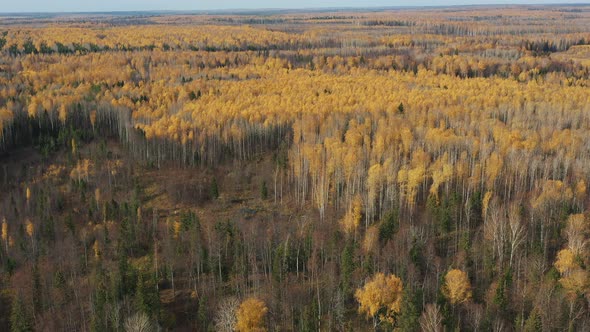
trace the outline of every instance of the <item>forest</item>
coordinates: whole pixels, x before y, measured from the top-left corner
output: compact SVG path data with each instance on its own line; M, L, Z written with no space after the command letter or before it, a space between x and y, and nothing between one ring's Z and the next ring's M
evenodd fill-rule
M368 10L193 13L0 15L0 331L422 331L589 331L590 323L590 5L507 5Z

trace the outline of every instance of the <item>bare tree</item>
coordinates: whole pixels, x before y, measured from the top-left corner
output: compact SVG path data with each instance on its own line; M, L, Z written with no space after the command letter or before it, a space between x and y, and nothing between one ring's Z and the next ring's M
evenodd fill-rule
M509 262L509 266L512 267L513 259L518 248L522 242L525 238L525 234L526 230L521 220L520 210L518 204L513 204L510 209L509 214L508 222L509 230L510 253Z
M484 227L484 237L491 242L494 252L494 257L498 259L498 266L502 267L504 260L504 256L505 250L507 221L503 212L502 206L494 199L487 212L490 217L485 218Z
M575 214L569 216L567 223L565 231L568 241L568 247L574 254L579 255L583 252L585 247L587 243L586 236L587 229L585 221L585 218L583 214Z
M144 313L137 313L127 318L124 325L126 332L152 332L156 330L156 329L149 317Z
M470 303L468 307L468 314L469 322L473 331L476 332L480 330L480 327L484 317L484 310L482 305L480 304L474 303Z
M502 332L507 330L506 324L504 320L500 318L496 318L493 323L492 330L494 332Z
M443 318L438 305L434 304L427 304L425 310L422 314L420 320L420 324L422 331L427 332L442 332L442 320Z
M215 322L215 326L217 331L224 332L234 332L235 328L237 322L236 315L237 310L240 303L238 299L234 297L231 297L224 300L220 303L219 308L216 315Z

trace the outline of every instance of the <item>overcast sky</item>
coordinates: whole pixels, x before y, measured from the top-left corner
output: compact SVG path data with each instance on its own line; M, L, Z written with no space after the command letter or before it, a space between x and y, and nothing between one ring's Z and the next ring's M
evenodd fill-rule
M109 0L2 0L3 4L0 5L0 12L74 12L97 11L125 11L148 10L197 10L230 9L277 8L307 8L330 7L360 7L383 6L421 6L444 5L487 4L512 4L519 3L523 4L546 3L589 3L590 0L579 1L575 0L532 0L515 1L493 0L442 0L438 1L428 0L404 0L400 1L370 0L365 1L355 0L242 0Z

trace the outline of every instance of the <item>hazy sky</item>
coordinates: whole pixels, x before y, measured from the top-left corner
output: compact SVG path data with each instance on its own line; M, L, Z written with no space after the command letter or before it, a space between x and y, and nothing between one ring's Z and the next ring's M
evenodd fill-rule
M521 3L525 4L538 3L588 3L590 0L531 0L516 1L494 0L443 0L439 1L427 0L404 0L400 1L370 0L365 1L355 0L243 0L110 0L2 0L0 6L0 12L49 12L108 11L137 10L201 10L224 9L261 8L304 8L327 7L358 7L381 6L414 6L484 4L510 4Z

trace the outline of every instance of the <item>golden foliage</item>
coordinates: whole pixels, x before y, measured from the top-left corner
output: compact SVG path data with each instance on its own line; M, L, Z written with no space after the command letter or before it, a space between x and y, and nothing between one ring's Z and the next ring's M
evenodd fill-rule
M488 188L493 188L494 183L500 173L503 166L503 161L501 157L498 153L494 152L488 159L486 163L486 171L487 181L486 183Z
M101 256L101 252L100 245L98 241L99 240L95 240L93 246L94 257L97 258L99 258Z
M451 269L445 276L445 281L443 291L444 295L446 296L450 303L454 305L463 303L471 299L472 294L471 289L471 285L467 273L458 269Z
M179 239L178 238L180 235L182 228L182 224L180 221L176 220L173 223L173 235L175 239Z
M386 321L392 324L394 323L396 314L400 313L403 288L401 279L394 275L386 275L382 273L378 273L361 288L356 290L355 297L359 303L359 313L363 313L369 318L376 318L382 321Z
M61 174L65 171L65 167L61 165L51 164L45 172L42 179L47 180L54 179L58 179L63 175Z
M565 184L561 181L557 180L546 180L542 186L542 190L540 194L536 198L532 200L532 205L534 209L544 209L549 207L553 204L568 200L573 197L573 193L571 189Z
M585 294L588 289L590 285L589 274L585 269L577 268L558 280L567 292L568 296L574 298L581 294Z
M568 217L565 233L567 237L568 243L568 247L575 256L581 255L583 252L587 243L586 237L588 230L587 222L586 222L584 214L573 214Z
M6 108L0 107L0 134L4 139L4 128L7 123L11 120L12 120L14 115L12 110L8 108Z
M452 178L453 174L453 166L449 162L448 154L446 152L442 157L438 159L431 167L431 173L433 181L429 191L431 195L435 196L438 200L438 192L440 185L448 181Z
M563 274L575 269L579 267L579 265L576 261L575 254L569 249L563 249L558 252L557 257L555 264L554 264L558 271Z
M489 191L498 183L512 183L516 177L520 186L539 179L534 174L543 173L539 152L548 157L547 164L565 157L572 179L555 179L574 189L579 205L585 194L583 180L589 172L581 166L587 132L581 120L569 125L567 119L584 119L590 100L585 88L587 79L581 78L571 85L563 73L550 73L542 77L532 75L534 67L549 69L548 60L525 54L518 61L512 58L501 61L467 55L481 52L488 47L495 50L487 38L470 36L455 37L417 32L410 35L387 34L382 36L350 31L341 33L381 47L400 45L414 49L425 43L450 43L466 54L454 54L454 48L440 46L436 55L419 64L399 56L366 56L362 62L359 56L330 56L324 48L298 50L295 57L309 57L315 68L289 62L293 54L263 56L246 50L251 46L299 46L302 41L319 47L335 31L331 29L289 33L245 26L214 26L203 24L198 26L126 27L104 27L99 30L78 26L65 29L54 27L9 29L6 39L20 48L29 39L37 46L44 42L55 51L58 42L71 48L74 44L108 46L112 52L91 52L65 57L56 53L19 58L8 64L13 77L2 82L7 88L0 88L2 100L26 101L1 105L0 118L12 118L16 111L35 115L44 110L54 122L66 122L69 112L81 112L93 127L108 116L131 113L129 129L140 128L148 139L158 138L181 144L183 153L208 157L210 144L230 145L242 159L249 155L243 148L254 133L268 134L274 128L293 127L294 138L290 158L292 176L302 185L312 177L310 188L302 189L302 199L311 199L321 209L332 203L340 206L337 190L344 188L346 204L363 188L368 188L367 215L372 218L382 207L376 203L380 194L402 195L409 207L414 207L420 191L433 180L428 192L435 197L441 185L451 183L464 184L475 190ZM508 34L505 47L521 54L522 42ZM484 75L490 68L511 68L509 75ZM576 33L564 35L564 46L584 36ZM531 78L526 85L513 78L514 72ZM406 110L402 117L396 108L401 102ZM10 87L21 84L28 88L21 91ZM545 185L540 181L533 186L536 191ZM77 153L76 142L71 142L72 152ZM210 52L222 49L228 52Z
M356 233L361 221L362 217L362 209L363 205L362 200L357 194L354 198L347 212L340 222L344 231L348 234L352 234Z
M406 199L410 206L414 205L419 186L423 181L426 173L426 169L424 165L418 165L414 168L406 168L398 170L398 182L401 186L404 193L405 193Z
M65 104L61 104L61 105L59 108L58 114L58 118L62 123L66 123L65 122L67 118L67 111L66 106Z
M254 297L250 297L241 303L237 311L236 318L237 318L236 327L236 331L243 332L263 332L267 330L264 327L264 317L268 310L264 302Z
M3 218L2 222L1 233L1 237L3 241L7 241L8 239L8 225L6 219L7 218Z
M383 173L383 168L381 164L378 163L371 166L368 171L367 180L367 187L368 191L369 201L374 201L377 197L378 192L383 178L384 177Z
M589 273L582 265L582 259L585 255L584 248L586 244L587 228L585 217L583 214L573 214L568 217L567 224L565 231L568 241L568 248L560 250L557 255L554 265L561 275L559 281L566 291L569 298L573 301L580 294L586 293L590 287Z
M339 224L344 233L356 235L363 216L368 226L386 211L397 207L413 226L427 222L417 207L421 207L428 194L437 199L444 193L463 193L468 196L449 201L448 214L460 227L477 227L466 240L492 239L494 255L523 254L515 251L527 228L515 212L506 220L501 199L521 200L525 209L532 207L531 222L547 222L547 233L560 228L552 224L558 207L572 205L584 212L587 204L589 94L588 45L573 45L589 39L585 27L558 27L566 20L588 19L587 13L551 11L548 15L511 9L486 9L484 14L463 10L430 18L427 11L368 13L348 18L281 15L280 21L306 25L300 29L275 29L266 24L251 26L239 24L250 17L232 16L227 23L212 25L226 18L196 15L162 16L144 18L153 24L122 26L93 22L52 24L52 19L38 27L7 25L0 71L0 151L11 144L23 119L62 129L81 121L99 135L106 125L149 163L174 158L186 163L214 164L226 153L245 160L259 155L261 142L285 142L288 150L287 162L275 178L281 188L294 188L297 202L306 207L309 202L330 215L345 213ZM572 215L564 231L568 242L555 261L563 286L576 292L584 291L588 277L581 261L586 258L587 225L582 215ZM374 317L384 308L382 319L391 321L399 310L402 285L398 277L379 274L356 293L361 312ZM443 290L452 304L464 303L472 296L467 273L453 269L446 275ZM98 157L96 162L107 166L109 188L122 177L135 173L135 168L124 169L120 160ZM76 163L68 175L77 182L93 177L95 166L90 160L74 158ZM364 253L379 252L379 228L370 226L361 241ZM482 211L486 226L471 223L472 198L483 192ZM166 228L170 237L183 238L182 222L170 220ZM546 41L564 51L548 54L533 47ZM58 179L65 170L49 167L45 175ZM2 226L2 240L12 242L5 220ZM94 196L98 209L105 198L97 187ZM71 154L79 155L79 141L70 140ZM38 49L30 54L24 51L28 40ZM431 321L438 322L438 309L430 308ZM29 221L25 230L34 239L34 225ZM537 228L532 225L529 238L538 237ZM141 223L141 208L136 209L137 221ZM93 247L97 257L100 243L95 241ZM26 188L26 201L31 201L31 191ZM463 205L468 210L465 224Z
M35 230L34 224L32 223L30 219L27 219L25 222L25 228L27 235L31 238L32 238Z
M82 159L84 160L78 160L77 164L76 165L72 170L70 173L70 177L72 180L79 181L83 180L88 181L89 177L94 174L94 164L91 160L87 159Z
M90 112L90 122L92 126L93 130L95 128L97 115L97 111L95 110L94 110Z
M584 179L580 179L577 183L575 187L575 196L577 200L582 201L586 198L587 194L587 185Z

